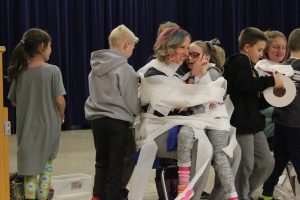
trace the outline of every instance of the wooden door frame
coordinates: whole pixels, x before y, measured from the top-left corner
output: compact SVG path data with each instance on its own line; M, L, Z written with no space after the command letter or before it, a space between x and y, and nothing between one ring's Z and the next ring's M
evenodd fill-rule
M3 92L3 62L2 55L5 51L6 50L4 46L0 46L0 78L1 76L0 83L0 134L0 199L3 200L9 200L10 198L9 177L9 140L8 136L4 134L4 122L8 120L8 112L7 108L4 107L3 102L4 97Z

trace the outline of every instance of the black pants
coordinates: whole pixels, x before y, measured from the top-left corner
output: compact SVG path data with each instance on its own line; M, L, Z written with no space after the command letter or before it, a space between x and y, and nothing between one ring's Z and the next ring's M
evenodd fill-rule
M127 138L127 145L125 153L123 168L122 180L122 184L120 194L121 200L127 199L128 193L129 192L126 187L129 182L133 172L135 166L135 162L134 158L136 151L137 153L135 140L133 131L131 128L130 133Z
M94 182L93 195L101 198L101 200L120 200L120 190L123 185L124 188L124 176L123 174L124 160L126 153L128 139L132 134L129 128L129 123L125 121L113 119L106 117L102 117L104 118L99 118L92 121L92 130L94 138L94 142L96 151L96 162L95 169L96 169Z
M275 141L274 150L275 166L273 171L271 175L264 184L263 189L263 195L269 196L273 196L274 187L277 185L279 178L282 174L289 160L293 163L296 173L298 177L298 181L300 182L300 150L299 146L300 142L300 128L296 128L283 126L275 122Z

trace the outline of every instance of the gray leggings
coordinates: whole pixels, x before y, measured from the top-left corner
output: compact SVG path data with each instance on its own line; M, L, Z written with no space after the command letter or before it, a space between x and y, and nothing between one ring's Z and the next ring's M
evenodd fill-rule
M228 158L226 154L221 150L228 145L229 141L229 133L225 131L221 131L208 129L207 128L206 133L213 147L213 166L222 186L226 196L230 197L234 193L236 193L234 182L235 178L234 174L232 171L230 163ZM177 149L178 153L178 167L191 167L191 150L195 141L192 127L186 126L182 126L179 133L178 138L178 145Z

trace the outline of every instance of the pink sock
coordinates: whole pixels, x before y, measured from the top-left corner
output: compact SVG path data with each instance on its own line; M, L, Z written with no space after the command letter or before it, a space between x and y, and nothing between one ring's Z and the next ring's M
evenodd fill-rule
M189 167L179 167L178 172L179 181L178 188L178 192L179 194L183 192L188 185L189 184L190 176L190 171Z
M190 171L190 168L188 167L180 167L179 166L178 171Z

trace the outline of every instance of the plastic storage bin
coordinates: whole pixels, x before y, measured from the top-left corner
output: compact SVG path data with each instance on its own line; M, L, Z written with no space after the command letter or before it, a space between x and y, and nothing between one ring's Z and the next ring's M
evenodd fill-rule
M90 175L80 173L76 173L76 174L63 175L59 176L53 176L52 179L51 184L54 190L54 198L57 199L68 199L88 194L91 194L92 190L93 182L93 177Z

